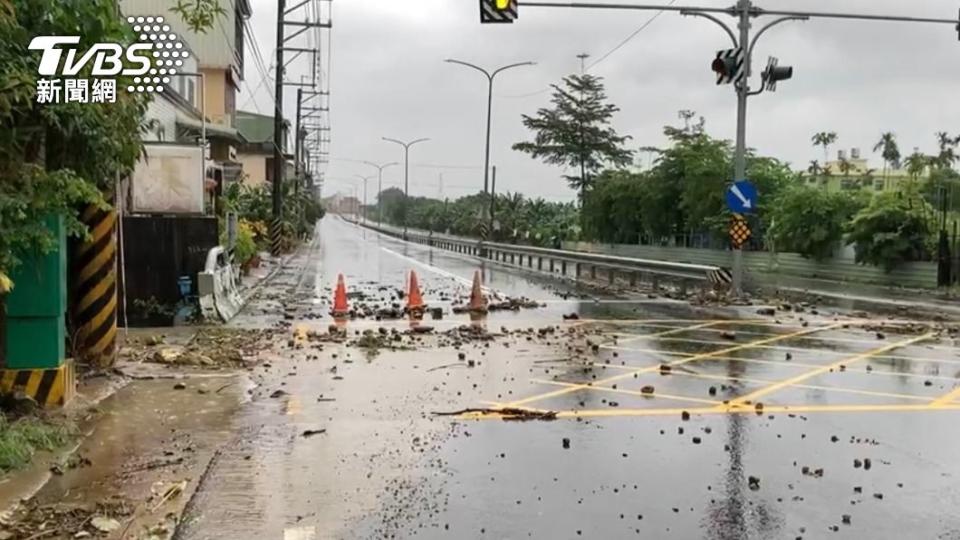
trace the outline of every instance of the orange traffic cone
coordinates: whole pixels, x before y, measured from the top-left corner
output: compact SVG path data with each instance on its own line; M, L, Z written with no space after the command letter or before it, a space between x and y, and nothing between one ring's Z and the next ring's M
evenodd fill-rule
M487 301L482 292L480 272L476 270L473 282L471 295L469 305L469 311L475 313L487 313Z
M343 273L338 275L338 277L334 299L334 305L331 311L331 315L336 318L340 317L344 317L348 315L349 311L347 300L346 290Z
M407 312L414 316L422 316L427 306L424 302L421 294L416 273L411 269L409 283L409 291L407 295Z

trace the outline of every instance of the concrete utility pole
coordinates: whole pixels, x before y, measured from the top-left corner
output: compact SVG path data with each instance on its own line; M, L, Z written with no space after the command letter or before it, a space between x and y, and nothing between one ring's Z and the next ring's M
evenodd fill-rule
M739 49L743 57L743 69L746 73L735 85L737 97L737 134L733 181L746 180L746 117L748 97L760 94L766 89L773 91L776 85L769 85L767 77L770 73L765 71L763 84L757 91L751 91L749 85L753 51L759 38L770 28L781 23L791 21L805 21L813 18L873 21L948 24L955 26L960 33L960 20L956 19L853 13L768 10L755 6L751 0L738 0L736 6L727 8L666 5L562 2L531 1L522 3L523 8L572 8L576 9L669 11L688 16L702 17L720 26L731 40L734 49ZM741 249L734 250L733 287L738 296L742 292L743 270ZM760 28L751 39L751 19L765 16L777 17ZM717 15L734 16L738 21L739 38L730 26L722 21ZM774 73L770 81L776 82L781 73ZM784 80L792 75L792 69L790 74L778 79Z
M490 157L491 135L493 85L496 75L502 72L516 67L537 65L533 62L524 62L507 65L490 72L483 68L467 62L453 59L447 59L446 62L462 65L476 70L484 74L488 80L488 88L487 111L485 152L484 163L484 194L489 192Z
M271 238L271 253L275 256L280 255L282 250L282 192L285 173L285 157L284 153L285 141L283 130L284 123L283 90L285 86L294 86L311 89L317 86L315 72L311 83L284 81L286 66L302 53L312 54L316 60L318 51L317 47L308 48L286 46L287 43L310 29L332 28L332 22L287 19L292 14L309 4L313 0L303 0L288 9L285 0L277 0L276 59L274 97L273 170ZM303 93L298 91L297 133L295 135L297 150L295 161L299 161L300 111ZM284 35L287 25L300 28L288 36ZM288 51L296 53L285 63L285 53ZM295 167L299 174L299 164L295 162ZM314 42L320 43L319 37Z
M390 166L399 165L399 162L392 162L381 165L370 161L364 161L364 163L378 169L378 181L377 222L379 227L382 223L382 182L383 170Z
M284 172L283 137L283 89L284 67L284 18L286 6L286 0L277 0L276 54L275 83L274 95L275 99L273 145L274 143L272 199L271 246L271 255L280 256L282 249L282 188Z
M409 208L409 150L411 146L429 140L429 138L422 138L407 142L402 141L385 137L382 137L383 140L401 145L404 149L404 164L405 168L404 179L404 203L403 226L404 230L402 239L407 240L408 217L407 214Z

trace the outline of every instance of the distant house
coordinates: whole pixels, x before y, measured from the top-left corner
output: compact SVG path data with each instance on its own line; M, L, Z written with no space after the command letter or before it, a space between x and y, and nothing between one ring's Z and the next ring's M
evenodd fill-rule
M274 117L246 111L237 111L237 126L240 133L246 142L238 148L237 161L241 163L244 175L244 183L253 186L273 183L274 140ZM283 121L282 149L287 162L285 174L285 178L293 178L292 154L287 151L287 140L290 127L289 121Z
M838 150L837 159L820 165L820 170L816 172L808 170L801 173L801 180L808 185L821 188L831 192L858 190L868 190L872 192L895 191L901 188L905 183L925 180L929 175L929 169L924 171L919 177L914 178L905 167L884 169L882 165L875 167L871 167L867 159L862 157L859 148L852 148L848 156L846 150Z

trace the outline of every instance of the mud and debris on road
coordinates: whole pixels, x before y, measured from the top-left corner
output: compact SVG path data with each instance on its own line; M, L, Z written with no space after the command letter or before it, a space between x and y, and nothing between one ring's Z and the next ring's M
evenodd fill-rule
M733 304L716 297L705 302L662 292L605 292L493 265L484 266L484 286L504 299L523 297L530 308L490 310L484 315L453 312L468 299L477 260L379 237L335 220L321 225L320 242L298 252L229 324L181 341L168 337L131 345L129 360L144 376L102 406L105 420L80 451L93 465L68 468L30 502L40 507L70 500L83 504L119 496L131 513L104 514L143 536L166 529L180 538L509 538L791 538L850 537L895 538L884 533L908 526L920 537L948 537L960 529L952 513L954 424L960 408L955 324L850 310L816 299L757 298ZM418 270L424 299L441 317L404 315L410 267ZM331 321L333 283L344 272L354 316ZM187 483L152 513L165 491L151 486L177 486ZM176 348L177 358L155 364L158 352ZM75 518L63 518L64 530L78 531Z

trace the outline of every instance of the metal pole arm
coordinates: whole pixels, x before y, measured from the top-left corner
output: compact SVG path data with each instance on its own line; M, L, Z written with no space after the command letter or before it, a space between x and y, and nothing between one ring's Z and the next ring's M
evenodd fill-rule
M734 48L738 47L738 41L732 29L725 23L715 16L701 11L683 10L679 14L686 16L698 16L709 20L720 26L727 34L731 40Z
M790 16L788 17L784 17L770 22L761 28L753 38L750 44L747 54L747 65L749 66L750 59L752 58L753 51L760 37L769 29L781 23L791 21L805 21L809 20L809 16Z
M445 62L457 64L465 66L476 70L484 74L488 79L488 80L492 80L493 76L488 71L483 68L473 64L466 62L454 59L446 59Z

